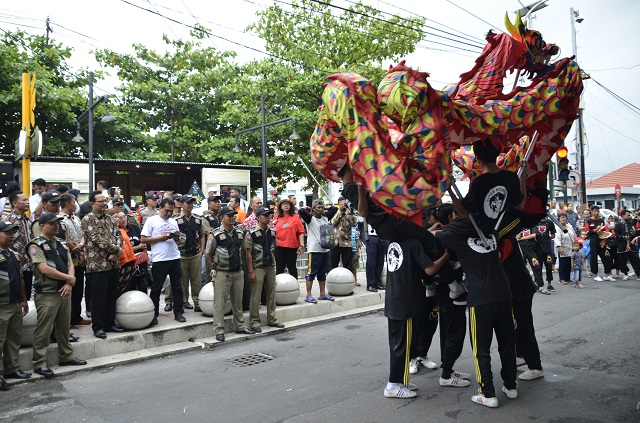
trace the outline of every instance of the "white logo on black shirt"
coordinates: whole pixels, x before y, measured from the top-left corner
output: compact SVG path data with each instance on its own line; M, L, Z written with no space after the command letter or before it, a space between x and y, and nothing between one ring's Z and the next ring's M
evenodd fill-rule
M394 242L389 245L388 249L387 258L387 268L388 272L393 272L397 270L401 267L403 260L403 252L399 244Z
M497 219L504 206L506 202L507 196L507 189L503 186L496 186L491 188L487 194L484 199L484 214L491 219Z
M487 253L495 251L497 247L495 236L493 234L489 237L485 237L486 240L489 246L489 249L485 248L480 238L471 238L473 237L468 238L467 242L470 248L476 252L481 253Z

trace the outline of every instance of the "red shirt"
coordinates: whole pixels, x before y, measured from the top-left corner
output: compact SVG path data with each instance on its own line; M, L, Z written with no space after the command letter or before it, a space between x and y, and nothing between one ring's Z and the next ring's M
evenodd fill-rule
M302 222L297 214L292 215L285 215L282 217L276 216L275 220L276 238L277 244L279 247L292 248L300 248L299 235L304 234L304 228Z

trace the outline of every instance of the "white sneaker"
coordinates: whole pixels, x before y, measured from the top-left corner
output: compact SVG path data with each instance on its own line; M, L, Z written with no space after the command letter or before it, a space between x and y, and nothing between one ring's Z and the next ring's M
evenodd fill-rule
M601 282L603 282L603 278L599 277L601 276L596 276L594 279L594 281Z
M417 359L411 359L410 361L409 368L409 372L410 374L414 374L418 373L418 363Z
M627 281L629 278L629 276L625 274L622 279L623 281Z
M475 403L486 406L492 408L497 408L498 406L498 401L496 397L488 398L486 398L483 394L479 394L471 397L471 400Z
M429 369L437 369L438 365L434 362L429 359L427 355L423 357L418 357L417 360L423 366Z
M517 356L519 357L516 357L516 364L518 367L526 364L525 358Z
M518 393L516 389L509 389L504 386L502 388L502 392L504 392L507 396L507 397L511 399L515 399L518 397Z
M410 390L410 388L402 384L398 384L396 388L392 389L384 388L384 397L389 398L398 398L403 399L416 397L417 395L415 391Z
M530 369L518 375L518 379L523 380L533 380L535 379L544 377L544 373L543 370Z
M468 380L457 378L452 375L449 379L445 379L441 377L439 378L439 382L440 386L445 387L466 387L470 385L470 383Z
M467 373L461 372L454 370L452 376L453 377L460 379L470 380L471 376L471 375Z
M615 279L610 275L605 275L605 277L601 280L608 281L615 281Z

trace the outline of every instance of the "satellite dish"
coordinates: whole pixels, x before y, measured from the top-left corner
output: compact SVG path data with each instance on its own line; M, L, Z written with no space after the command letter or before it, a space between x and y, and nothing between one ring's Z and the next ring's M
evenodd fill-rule
M25 130L21 130L20 133L18 140L18 149L17 153L21 156L25 154L26 146L27 135Z
M30 156L35 158L41 155L42 149L42 135L37 125L34 128L33 133L31 137L30 152Z

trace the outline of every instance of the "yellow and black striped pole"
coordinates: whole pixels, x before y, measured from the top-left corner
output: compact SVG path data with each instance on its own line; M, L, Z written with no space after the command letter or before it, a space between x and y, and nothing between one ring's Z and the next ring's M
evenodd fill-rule
M31 138L31 129L35 124L35 118L34 111L36 103L36 92L35 87L36 75L34 71L33 79L29 73L22 73L22 128L26 134L26 139L24 155L22 159L22 191L29 197L31 192L30 175L30 160Z

